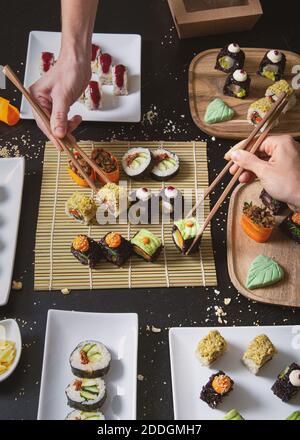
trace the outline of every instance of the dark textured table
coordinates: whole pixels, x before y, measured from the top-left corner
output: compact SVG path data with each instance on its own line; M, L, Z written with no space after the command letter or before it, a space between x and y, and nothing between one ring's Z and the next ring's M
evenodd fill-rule
M17 319L21 327L24 348L19 366L10 379L0 384L0 419L36 419L37 412L47 312L49 308L101 312L136 312L139 316L139 340L138 373L144 376L144 380L138 382L138 419L171 419L173 415L168 343L168 328L174 326L193 326L218 325L213 305L221 306L228 315L224 318L228 325L264 325L300 323L300 311L281 307L254 303L239 295L231 284L227 273L225 236L227 203L222 207L213 224L213 238L219 286L215 288L131 290L74 291L66 297L60 292L44 292L34 293L33 289L34 245L42 171L44 137L32 121L23 121L12 129L0 124L0 146L18 145L21 152L27 157L23 203L14 272L14 279L23 281L23 291L12 291L8 305L0 309L0 319L8 317ZM189 111L187 87L188 67L194 55L203 50L221 46L236 39L242 46L259 47L273 47L300 52L300 45L297 14L293 14L294 1L287 0L283 3L263 1L265 14L252 32L179 41L177 36L166 0L102 0L95 27L96 32L140 33L143 39L142 56L142 114L155 107L159 117L153 125L143 124L82 123L77 132L77 139L107 140L111 138L137 140L208 140L210 179L224 166L222 156L231 143L208 137L193 124ZM60 31L60 9L58 0L45 2L30 0L23 2L15 0L0 0L1 21L0 34L1 47L0 64L10 64L23 77L28 37L30 30ZM8 88L0 93L19 104L20 96L9 83ZM148 324L161 328L160 334L149 331ZM230 305L224 306L224 298L231 298Z

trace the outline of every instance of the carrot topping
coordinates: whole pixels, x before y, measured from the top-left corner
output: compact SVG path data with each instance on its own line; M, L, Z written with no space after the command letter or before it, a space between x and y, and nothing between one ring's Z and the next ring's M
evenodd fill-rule
M191 221L188 221L185 223L186 227L190 227L190 228L194 226L194 222L190 220Z
M296 213L296 211L292 216L292 221L296 224L300 226L300 213Z
M76 391L80 391L81 390L82 382L81 380L75 380L74 383L75 389Z
M143 237L143 239L142 239L144 244L146 245L150 243L150 238L148 237Z
M223 394L229 391L232 385L231 386L231 381L229 377L225 375L218 375L213 379L212 386L215 391L219 394Z
M85 365L89 363L89 360L86 353L82 350L80 352L80 359L82 364Z
M73 247L76 251L85 252L89 250L89 242L87 237L83 235L80 235L76 237L73 242Z
M120 234L119 234L112 232L107 235L105 240L107 245L111 248L118 248L121 244L121 238Z

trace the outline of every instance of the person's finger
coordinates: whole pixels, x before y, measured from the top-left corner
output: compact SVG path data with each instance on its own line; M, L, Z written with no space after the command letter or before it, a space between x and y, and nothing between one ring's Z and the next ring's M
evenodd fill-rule
M238 150L237 151L233 151L231 155L231 158L234 162L236 164L240 167L255 174L258 178L261 178L267 166L269 165L268 162L264 161L260 159L255 155L248 152L249 151Z
M242 183L248 183L246 184L253 182L255 180L256 176L254 173L248 171L244 171L239 178L239 182Z
M66 136L68 127L68 121L67 117L69 110L69 106L64 97L55 95L51 97L53 101L52 107L51 120L51 127L53 135L59 138L63 138Z
M68 133L72 133L80 124L82 121L82 119L80 115L74 115L68 122L68 126L67 131Z

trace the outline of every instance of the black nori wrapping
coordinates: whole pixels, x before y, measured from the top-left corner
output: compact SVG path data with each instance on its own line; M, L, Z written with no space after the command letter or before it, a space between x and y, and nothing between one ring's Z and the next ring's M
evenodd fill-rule
M74 249L73 245L71 245L71 252L76 259L82 264L84 265L88 265L90 268L94 268L101 259L102 254L100 245L88 236L87 238L89 242L89 250L85 252L78 251Z
M270 65L278 66L278 72L275 76L275 81L279 81L283 78L286 65L286 57L284 53L282 51L282 58L280 62L276 63L272 62L268 57L267 54L268 56L269 51L267 51L264 56L260 64L259 69L257 73L261 76L265 77L263 74L263 70L265 66Z
M260 199L265 206L271 211L273 215L280 215L286 208L287 210L287 204L283 202L277 200L273 198L272 197L265 189L263 189L260 195Z
M110 231L109 233L104 236L100 241L99 243L101 247L103 256L104 256L107 261L120 267L124 264L131 255L132 253L132 244L127 240L123 237L121 235L121 243L119 247L117 248L111 248L107 245L106 240L107 235L111 233Z
M99 410L103 405L106 399L107 395L106 391L105 394L102 399L92 404L93 403L85 403L73 401L74 400L70 399L68 395L67 396L67 403L71 408L86 412L95 411Z
M233 389L234 381L230 378L229 378L231 382L231 388L226 392L222 394L217 393L212 386L212 383L215 377L221 375L225 375L228 377L230 377L223 372L224 371L218 371L217 373L212 375L209 379L208 383L205 385L203 387L200 394L200 399L207 403L212 409L214 409L222 402L223 398L227 396L232 390Z
M284 234L293 240L297 243L300 244L300 225L297 224L293 222L292 217L293 213L283 220L283 221L279 226L279 227Z
M233 74L230 74L227 78L224 87L223 91L225 95L233 97L240 99L244 99L248 96L250 88L251 80L250 76L248 75L247 79L243 82L237 81L234 79ZM241 97L236 96L233 92L230 87L232 85L236 85L242 87L245 91L246 92L245 96Z
M292 371L295 370L300 370L300 366L296 363L292 363L292 364L279 374L277 379L271 388L274 394L278 397L284 402L287 402L293 397L297 394L300 389L299 387L297 387L293 386L289 380L289 376Z
M183 240L184 244L182 249L178 246L174 238L174 234L177 230L178 229L175 224L174 226L173 224L172 231L172 238L174 243L176 247L182 254L183 255L185 255L192 244L195 238L195 237L189 239ZM201 235L197 241L192 248L189 253L190 254L197 252L199 249L202 237Z
M241 50L237 53L233 53L229 52L228 47L229 46L226 46L220 51L217 57L215 68L217 70L221 71L225 73L233 73L235 70L244 68L245 58L245 54L243 50ZM221 65L219 60L225 56L227 56L233 59L234 62L232 67L229 69L224 69Z

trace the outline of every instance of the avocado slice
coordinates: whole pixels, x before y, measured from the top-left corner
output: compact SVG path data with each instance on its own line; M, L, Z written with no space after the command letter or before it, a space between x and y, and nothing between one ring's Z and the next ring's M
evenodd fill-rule
M87 343L89 344L85 344L82 348L81 350L85 352L86 354L88 352L92 345L93 344Z
M88 358L89 357L94 354L98 352L98 349L97 344L93 344L87 353Z
M82 379L82 388L87 387L92 387L97 385L97 383L96 379Z
M100 360L101 359L101 355L100 353L96 353L94 354L90 356L89 355L89 360L92 362L96 362Z
M85 386L81 389L84 391L86 391L93 394L98 394L99 392L98 387L96 386Z
M81 391L80 394L80 396L86 400L95 400L96 396L96 395L87 391Z

